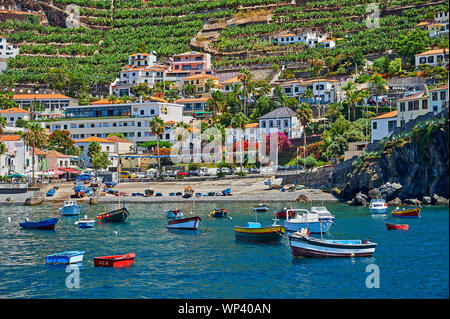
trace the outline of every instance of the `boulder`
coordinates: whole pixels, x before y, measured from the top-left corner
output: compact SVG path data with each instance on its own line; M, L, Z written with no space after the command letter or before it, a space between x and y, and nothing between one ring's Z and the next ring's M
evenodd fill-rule
M431 205L432 201L431 197L427 196L423 196L422 201L423 205Z
M404 199L403 202L404 205L410 205L414 206L422 204L420 203L422 202L416 199Z
M309 202L309 200L307 196L303 194L300 194L297 199L296 202L305 203Z
M444 197L440 196L434 193L431 199L433 205L449 205L449 200Z
M400 198L396 197L396 198L388 202L387 202L389 206L398 206L402 205L402 200L401 202Z
M351 202L351 205L358 206L366 206L368 204L367 199L368 199L366 195L365 195L360 192L355 196Z
M377 188L373 188L375 189L370 190L367 194L369 198L374 199L378 198L380 197L380 193L378 189Z
M394 199L398 196L399 192L402 187L402 185L398 183L390 183L388 182L378 188L379 195L387 201L393 200Z

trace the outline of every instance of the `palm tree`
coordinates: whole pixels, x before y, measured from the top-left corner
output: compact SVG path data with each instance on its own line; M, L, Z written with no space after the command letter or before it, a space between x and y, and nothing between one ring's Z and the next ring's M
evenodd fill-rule
M303 158L307 157L306 156L306 126L311 122L312 116L312 111L309 105L305 103L301 103L297 109L296 111L297 117L301 123L303 127L304 146L303 153L304 151Z
M31 123L27 125L25 132L20 132L21 136L26 143L31 146L32 150L32 183L35 184L35 158L36 148L44 148L47 143L47 135L42 127L37 123Z
M325 65L325 62L321 59L317 59L311 59L309 62L309 63L312 67L312 71L316 77L317 78L318 92L318 107L317 105L318 113L318 117L319 119L321 115L320 108L321 108L320 101L320 84L319 77L320 79L320 74Z
M238 78L241 82L243 87L243 95L244 99L243 108L243 112L247 117L247 107L249 91L250 82L251 82L253 78L253 74L247 69L249 68L243 68L239 71Z
M232 128L240 128L244 133L245 131L246 125L248 124L250 120L249 119L245 114L240 112L240 113L235 114L231 121L231 124ZM242 153L241 162L241 172L243 172L243 163L244 157ZM243 152L245 151L243 150L242 150Z
M346 92L346 99L349 101L355 100L356 103L356 97L354 93L356 91L356 87L354 83L352 81L348 81L346 87L345 85L342 89ZM353 107L353 117L355 117L355 111L353 102L351 102L351 106ZM348 119L350 122L350 113L348 113Z
M157 145L158 165L158 176L160 176L160 171L161 167L160 162L160 156L159 146L160 134L164 133L165 127L164 121L160 118L161 117L155 116L150 122L151 134L156 135L157 141Z
M211 89L215 87L215 84L213 79L207 79L205 83L205 87L206 91L211 93Z
M185 84L184 87L184 94L189 96L193 94L195 91L195 86L192 84Z
M242 96L241 84L237 83L233 84L231 86L232 91L230 93L231 96L236 105L240 105L242 108L242 103L240 97L241 96Z
M378 115L379 99L378 99L383 93L387 93L387 81L382 77L378 74L374 74L371 79L370 82L371 86L371 89L375 89L377 95L376 106L376 115Z

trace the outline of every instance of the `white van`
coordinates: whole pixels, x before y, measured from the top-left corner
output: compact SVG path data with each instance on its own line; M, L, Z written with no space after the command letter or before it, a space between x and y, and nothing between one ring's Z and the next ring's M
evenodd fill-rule
M206 167L200 167L198 171L199 171L199 176L210 176L209 169Z

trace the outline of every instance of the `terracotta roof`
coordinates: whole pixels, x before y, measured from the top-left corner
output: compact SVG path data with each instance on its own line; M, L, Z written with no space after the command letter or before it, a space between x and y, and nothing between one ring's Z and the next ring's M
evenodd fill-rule
M106 98L96 101L92 102L91 105L96 105L109 104L115 104L122 103L118 98L115 103L111 102L109 98L110 97Z
M186 99L182 99L176 100L176 103L180 103L193 102L205 102L211 99L211 97L204 97L202 98L198 98Z
M171 121L163 122L167 125L175 124L178 123L172 120L169 120Z
M154 96L149 97L150 100L154 100L159 102L168 103L168 101L163 98L158 97Z
M43 151L42 154L45 154L46 157L55 158L63 157L68 158L75 157L73 156L64 154L59 152L55 150L50 150L44 153Z
M237 83L241 82L238 77L238 75L236 76L231 78L225 81L221 82L221 84L228 84Z
M376 119L392 118L397 116L397 110L393 110L395 111L388 112L378 116L371 118L371 120Z
M440 86L440 87L429 90L430 91L437 91L444 90L448 90L448 84L447 84Z
M12 99L15 100L34 100L34 99L38 100L57 99L68 99L73 100L75 99L61 94L14 94Z
M288 34L279 35L278 37L290 37L297 36L297 35L292 33L288 33Z
M203 78L213 79L218 80L218 78L214 76L203 73L199 73L201 74L196 74L191 76L185 77L184 80L196 79Z
M420 92L413 94L401 99L397 100L397 102L399 102L413 100L422 98L425 92L426 91L420 91Z
M433 49L417 54L416 55L416 56L420 56L436 54L442 53L442 54L444 53L444 49L438 48L437 49Z
M246 125L246 128L255 128L259 126L259 123L250 123Z
M129 55L133 57L134 56L140 55L144 56L148 56L152 54L149 53L136 53L131 55Z
M11 141L18 141L22 138L18 135L14 134L10 135L0 135L0 142Z
M424 21L419 23L415 26L417 27L424 26L426 26L430 23L428 22Z
M94 142L103 143L115 143L109 140L93 136L82 139L76 141L76 143Z
M120 137L115 135L111 135L113 136L106 137L105 139L112 142L129 143L133 143Z
M7 114L16 113L30 113L30 112L21 108L15 107L12 108L0 110L0 113L9 113Z

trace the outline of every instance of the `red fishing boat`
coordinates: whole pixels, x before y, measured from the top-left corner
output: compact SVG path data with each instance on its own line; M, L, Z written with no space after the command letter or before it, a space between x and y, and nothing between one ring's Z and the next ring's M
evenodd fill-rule
M294 218L296 213L294 213L296 212L286 208L282 210L273 214L277 218L281 218L286 219L286 214L288 211L289 217L290 218Z
M398 224L386 223L386 226L388 230L398 229L401 230L407 230L409 229L409 225L407 224Z
M117 268L129 266L133 264L134 264L135 253L129 253L122 255L106 256L98 257L94 257L94 266L97 267L112 267Z
M398 206L395 210L391 211L392 216L395 217L414 218L418 218L420 217L421 207L411 208L413 209L408 209L402 208L401 210Z

